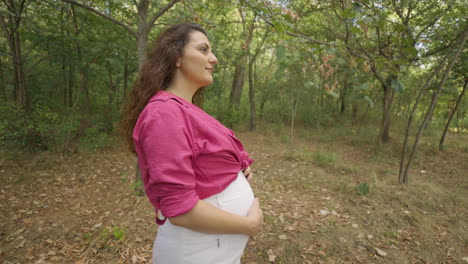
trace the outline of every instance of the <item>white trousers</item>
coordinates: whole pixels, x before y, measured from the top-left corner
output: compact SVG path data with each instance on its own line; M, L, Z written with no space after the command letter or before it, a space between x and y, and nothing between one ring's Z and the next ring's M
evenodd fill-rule
M248 236L241 234L208 234L177 226L171 224L168 218L164 225L159 226L158 232L153 247L153 264L239 264L242 255L248 240ZM232 213L245 216L253 203L254 195L250 185L241 170L236 179L223 191L203 200L221 209Z

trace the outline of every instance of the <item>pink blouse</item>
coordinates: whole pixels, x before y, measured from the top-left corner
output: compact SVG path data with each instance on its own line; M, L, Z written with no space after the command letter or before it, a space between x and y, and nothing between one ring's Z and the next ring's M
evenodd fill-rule
M152 96L138 118L133 131L133 140L137 153L138 163L147 197L155 208L157 214L159 209L164 217L174 217L185 213L191 210L199 199L203 199L223 191L229 184L235 180L239 171L244 169L254 162L249 156L233 132L195 105L171 93L161 90ZM156 216L156 222L161 225L166 221Z

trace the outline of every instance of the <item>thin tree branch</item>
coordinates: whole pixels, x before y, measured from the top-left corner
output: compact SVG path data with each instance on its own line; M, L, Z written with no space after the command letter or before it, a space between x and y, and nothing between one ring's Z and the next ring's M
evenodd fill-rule
M156 20L161 16L175 4L181 0L172 0L171 2L166 5L166 6L162 8L153 16L148 25L149 25L149 28L151 28L153 27Z
M426 53L421 55L422 58L427 57L438 53L444 50L453 46L456 41L463 35L463 33L459 33L454 39L450 40L448 44L447 45Z
M59 56L55 54L51 54L53 55L49 55L41 59L40 59L29 69L25 71L25 75L28 75L37 65L43 61L52 57Z
M440 12L438 16L436 16L434 20L430 23L425 26L416 36L415 39L418 40L421 35L429 28L433 26L438 20L444 16L447 11L451 8L451 5L449 4L446 9L442 12Z
M338 45L321 41L312 38L304 35L302 35L285 30L285 34L295 37L306 39L312 42L319 44L325 45L327 46L341 48L341 45ZM252 4L245 0L243 1L250 6L258 16L262 18L269 25L274 27L274 24L268 19L258 12ZM348 52L357 57L359 57L367 60L368 58L365 57L359 54L358 54L351 49L353 48L347 45L344 45L344 47L348 48Z
M133 36L136 38L138 37L136 32L133 30L127 25L105 14L104 14L97 10L91 7L81 3L77 2L74 0L62 0L60 1L72 4L88 10L120 26L128 31Z

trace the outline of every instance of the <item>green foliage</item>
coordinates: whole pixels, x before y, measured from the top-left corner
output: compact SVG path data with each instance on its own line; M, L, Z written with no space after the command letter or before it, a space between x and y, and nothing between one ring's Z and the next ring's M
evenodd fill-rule
M235 109L236 108L227 101L229 100L223 98L221 101L216 99L208 100L204 103L204 110L215 118L219 121L224 125L232 129L239 123L240 117L239 111Z
M132 183L131 187L133 190L135 194L135 195L139 196L143 196L145 194L144 191L144 187L142 181L136 181Z
M109 231L106 229L104 230L100 233L100 237L104 238L105 239L109 237Z
M57 113L52 111L47 106L37 106L29 113L24 109L19 109L12 103L5 103L0 105L0 115L1 119L0 128L0 146L3 153L13 157L18 153L22 151L34 152L48 150L62 150L65 145L72 135L78 131L78 123L70 121Z
M405 88L401 82L397 79L393 79L391 82L391 87L396 91L394 92L401 93L405 90Z
M104 125L97 123L92 127L84 129L80 129L80 120L82 116L75 114L60 114L52 110L46 106L36 105L29 113L24 109L19 109L12 103L0 104L0 153L6 157L14 158L22 152L37 152L46 151L67 152L74 144L78 144L81 150L92 150L101 149L110 145L114 137L107 133Z
M361 196L364 196L370 193L370 187L368 183L359 183L355 188L356 195L357 194Z
M326 153L318 151L315 151L313 154L312 159L314 163L320 166L326 165L330 165L334 164L337 160L337 157L335 153Z
M94 151L95 150L107 148L112 144L110 144L114 139L114 137L108 134L104 130L106 129L101 125L97 125L92 127L85 129L78 140L79 145L82 150Z
M127 232L125 228L122 228L115 226L113 229L112 233L115 240L116 239L120 241L124 241L125 237L125 233Z

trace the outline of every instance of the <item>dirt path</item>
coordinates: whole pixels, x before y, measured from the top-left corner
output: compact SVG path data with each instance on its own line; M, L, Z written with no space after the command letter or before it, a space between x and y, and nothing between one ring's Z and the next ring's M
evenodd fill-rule
M468 256L467 211L468 184L466 174L467 153L450 153L427 161L440 165L424 174L417 174L422 169L415 165L413 181L418 183L405 187L393 185L395 166L374 158L364 148L340 144L308 143L298 140L296 144L303 149L328 153L338 153L338 159L330 164L317 165L307 154L290 155L277 140L260 134L240 133L239 137L256 161L253 169L255 176L253 187L261 202L265 215L265 225L262 233L250 240L242 263L465 263ZM145 197L135 196L132 187L135 158L121 150L111 150L79 157L49 156L31 166L21 167L4 160L0 165L0 263L149 263L152 245L157 230L152 207ZM370 183L371 191L367 196L357 196L354 187L363 182ZM447 179L445 187L439 184L442 179Z

